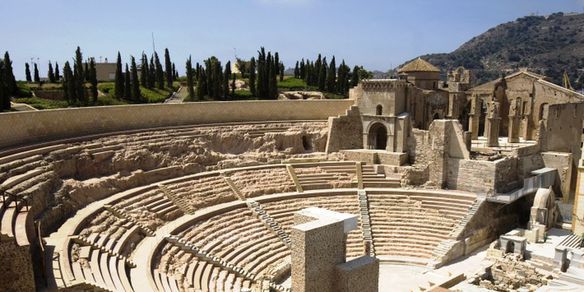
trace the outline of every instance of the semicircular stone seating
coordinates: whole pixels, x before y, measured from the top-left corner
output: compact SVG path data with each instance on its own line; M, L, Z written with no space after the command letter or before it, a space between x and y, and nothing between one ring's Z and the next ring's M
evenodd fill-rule
M288 277L290 269L290 230L295 212L307 207L318 207L357 215L359 225L347 235L347 258L365 255L366 234L371 234L375 255L383 259L416 263L431 260L441 242L449 239L461 223L476 199L474 195L457 193L399 189L399 175L387 175L377 166L347 161L321 161L306 163L284 163L222 169L212 166L200 173L172 177L155 175L143 185L135 184L128 189L105 194L93 201L83 202L84 207L78 210L45 240L53 249L47 250L47 273L54 288L120 291L142 291L136 288L148 285L154 291L239 291L244 288L277 287ZM173 128L169 130L136 131L61 141L53 144L16 150L0 158L0 189L3 193L0 211L0 229L3 235L14 238L19 245L28 245L35 234L33 220L46 209L52 199L49 195L65 176L73 175L62 170L73 161L86 156L95 161L123 153L124 148L155 149L173 153L176 143L192 143L214 126ZM246 137L256 138L269 133L281 133L297 126L293 123L248 125L237 129ZM149 266L136 266L137 249L147 249ZM132 277L137 270L144 270L151 283L143 284L143 279ZM229 125L214 131L218 135L235 131ZM366 202L362 201L359 191L366 191Z

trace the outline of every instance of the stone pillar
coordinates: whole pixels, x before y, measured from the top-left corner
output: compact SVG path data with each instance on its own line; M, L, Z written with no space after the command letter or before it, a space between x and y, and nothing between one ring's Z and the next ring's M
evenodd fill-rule
M409 121L410 119L409 114L405 113L398 116L398 118L395 129L395 139L396 143L395 152L403 153L407 151L407 140L409 129Z
M488 102L488 107L486 120L489 123L485 123L485 129L487 140L487 147L495 147L499 146L498 142L499 134L499 125L500 121L499 112L499 108L500 104L496 101Z
M386 150L390 152L395 152L395 144L396 122L396 118L392 118L386 125L387 125L387 139Z
M532 133L533 131L532 126L530 121L531 117L531 101L524 101L527 103L523 106L522 111L521 130L521 134L520 136L524 138L526 140L532 140Z
M346 234L357 227L357 219L355 215L339 213L319 208L306 208L296 213L294 220L296 225L292 227L291 234L292 245L291 250L292 289L296 292L309 292L314 291L331 292L335 291L337 272L336 265L346 263Z
M584 157L582 157L579 162L578 169L578 174L576 185L574 206L573 207L573 215L572 230L574 234L579 235L584 234ZM584 145L582 151L584 156Z
M474 140L478 139L479 133L479 126L480 122L481 110L480 100L477 95L472 95L471 98L471 107L469 115L469 130L471 133L471 139Z
M511 143L518 143L519 141L519 132L520 122L519 111L521 104L520 106L519 100L515 99L515 101L511 103L509 111L508 134L508 142Z

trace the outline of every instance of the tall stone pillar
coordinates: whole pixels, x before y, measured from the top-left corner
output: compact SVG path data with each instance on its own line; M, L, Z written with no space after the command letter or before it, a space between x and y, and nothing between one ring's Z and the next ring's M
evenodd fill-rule
M479 133L479 126L480 122L481 110L480 100L477 95L472 95L471 98L471 107L469 115L470 116L469 121L469 130L471 133L471 139L474 140L478 139Z
M346 263L346 234L357 227L357 217L353 215L334 212L319 208L307 208L295 213L294 225L291 230L291 259L292 289L296 292L307 292L316 291L331 292L335 291L336 265Z
M573 217L572 227L573 234L580 235L584 234L584 157L582 157L579 162L578 169L578 176L576 186L575 194L575 198L572 217ZM582 148L584 154L584 145Z
M520 136L524 138L526 140L532 140L532 132L533 132L531 120L531 101L525 101L527 102L523 107L522 111L521 128L521 134Z
M487 121L485 130L487 139L487 147L495 147L499 146L498 140L499 136L499 126L500 122L499 111L500 104L496 101L488 102L487 113L486 121Z
M519 111L521 104L520 106L519 100L515 99L514 102L511 103L509 111L508 134L508 142L511 143L515 143L519 142L519 132L520 122Z

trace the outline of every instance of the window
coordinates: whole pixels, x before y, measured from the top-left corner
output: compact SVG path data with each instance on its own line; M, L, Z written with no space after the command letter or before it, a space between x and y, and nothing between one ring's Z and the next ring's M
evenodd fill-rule
M383 110L382 105L377 105L376 108L376 115L382 115Z

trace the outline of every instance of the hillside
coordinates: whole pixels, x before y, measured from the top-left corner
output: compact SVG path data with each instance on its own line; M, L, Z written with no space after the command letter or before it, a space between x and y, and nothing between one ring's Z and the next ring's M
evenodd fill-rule
M526 67L531 71L549 76L556 84L562 84L562 73L567 70L573 87L581 89L584 82L584 14L570 14L557 13L547 16L529 16L520 18L514 21L499 25L470 40L451 53L431 54L420 56L424 59L444 70L448 70L460 66L472 69L479 83L498 77L504 72L509 72Z

